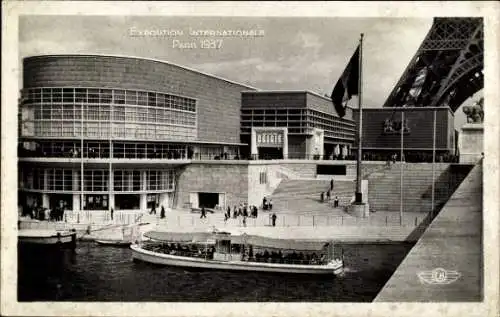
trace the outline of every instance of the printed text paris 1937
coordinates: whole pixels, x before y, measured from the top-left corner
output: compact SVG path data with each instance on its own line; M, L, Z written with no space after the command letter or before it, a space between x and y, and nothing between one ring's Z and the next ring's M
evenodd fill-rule
M171 40L172 48L181 49L221 49L224 43L224 39L229 38L238 38L242 39L247 38L263 37L265 35L265 31L261 29L205 29L201 30L188 28L188 30L180 29L139 29L135 27L129 28L129 35L132 37L145 37L168 38Z

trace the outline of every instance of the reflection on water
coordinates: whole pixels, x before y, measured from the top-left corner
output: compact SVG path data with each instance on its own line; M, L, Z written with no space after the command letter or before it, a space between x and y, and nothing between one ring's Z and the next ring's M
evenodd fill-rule
M81 242L75 251L58 251L18 249L18 301L207 301L226 302L249 301L327 301L346 302L371 301L382 287L411 248L412 244L360 245L347 245L343 246L346 265L346 273L343 277L245 272L232 272L205 270L190 270L133 262L128 248L99 247L92 243Z

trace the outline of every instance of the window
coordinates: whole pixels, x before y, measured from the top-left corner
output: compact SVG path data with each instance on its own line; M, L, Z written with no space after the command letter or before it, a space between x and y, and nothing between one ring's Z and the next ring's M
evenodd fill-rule
M147 92L143 92L139 91L138 93L138 97L137 104L140 105L147 106L148 102L148 94Z
M73 88L63 88L63 98L62 100L63 102L72 103L74 102L74 92Z
M260 178L259 183L262 184L266 184L267 182L267 173L265 172L260 172Z
M62 89L60 88L53 88L52 91L52 102L54 103L58 103L62 102Z
M117 104L125 104L125 91L123 90L114 90L113 94L114 96L114 103Z
M75 103L86 103L87 101L87 90L83 88L75 88Z
M108 178L109 172L106 170L84 170L84 191L108 191Z
M99 89L88 89L88 103L99 103Z
M112 101L112 90L108 89L100 89L100 103L103 104L110 104Z

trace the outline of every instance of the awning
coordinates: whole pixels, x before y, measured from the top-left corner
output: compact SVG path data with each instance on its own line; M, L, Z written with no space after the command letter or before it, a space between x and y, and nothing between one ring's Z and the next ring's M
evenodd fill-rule
M233 235L223 232L214 233L210 232L192 232L188 233L180 232L172 232L150 231L144 234L145 237L155 240L167 242L203 243L216 240L230 240L232 244L246 244L264 248L271 248L284 250L307 251L322 251L328 242L324 241L295 240L271 238L253 235L249 235L245 234L241 235Z
M322 241L293 240L288 239L284 239L270 238L252 235L248 235L246 236L238 236L238 240L242 243L249 244L257 247L268 248L272 248L285 250L306 251L319 251L323 249L328 242ZM233 237L231 237L232 243L238 243L237 241L233 242Z
M153 231L149 231L144 234L145 237L155 240L167 242L205 242L209 239L212 238L212 234L207 232L192 232L188 233L182 232L169 232Z

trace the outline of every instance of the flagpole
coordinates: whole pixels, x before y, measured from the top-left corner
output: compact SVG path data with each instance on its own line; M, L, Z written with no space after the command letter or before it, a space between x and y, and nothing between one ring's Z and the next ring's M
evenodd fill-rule
M84 114L84 104L82 101L81 106L81 120L80 122L81 126L80 145L80 209L81 213L83 213L84 201L84 193L83 195L84 187L84 137L83 133L84 129L84 122L83 118Z
M361 181L362 175L361 171L362 157L362 122L363 124L362 117L362 78L362 56L363 38L364 34L362 32L360 36L359 53L359 70L358 93L358 104L359 114L358 137L358 144L357 167L356 188L355 203L362 203L363 199L362 198Z
M437 113L436 109L434 109L433 116L433 144L432 165L432 183L431 204L431 220L434 215L435 195L435 165L436 145L436 119Z
M404 150L403 152L404 144L404 109L402 109L401 114L401 124L400 128L401 138L400 162L400 214L400 225L402 225L403 221L403 202L404 198L403 191L403 177L404 167L403 160Z

